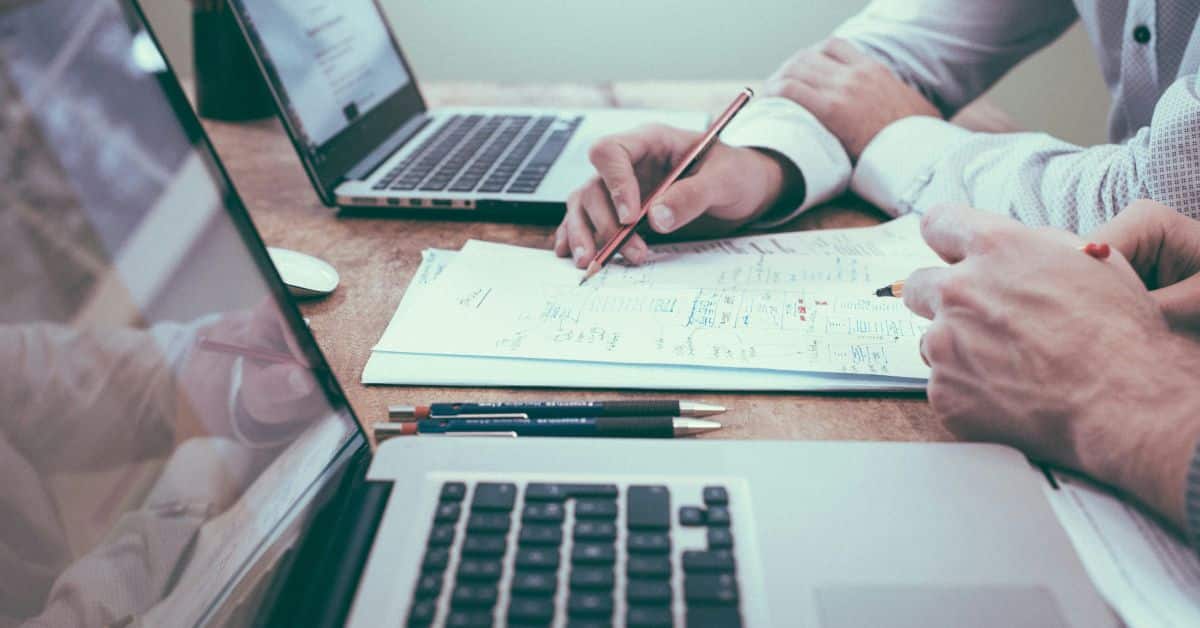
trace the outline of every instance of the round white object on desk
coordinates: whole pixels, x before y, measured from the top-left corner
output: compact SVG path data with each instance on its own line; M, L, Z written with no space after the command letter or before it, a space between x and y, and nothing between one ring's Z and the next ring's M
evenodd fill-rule
M326 296L335 290L339 282L339 275L333 266L319 258L287 249L268 247L268 252L283 281L293 296L304 298Z

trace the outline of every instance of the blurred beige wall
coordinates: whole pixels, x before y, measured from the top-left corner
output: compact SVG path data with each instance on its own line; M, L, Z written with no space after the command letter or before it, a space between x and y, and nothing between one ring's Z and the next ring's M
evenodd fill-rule
M381 0L420 80L589 81L620 79L735 79L764 77L794 50L822 38L837 24L866 4L866 0L835 2L783 2L779 0L743 0L735 4L719 0ZM1057 43L1020 66L988 95L1028 130L1047 130L1073 142L1089 144L1104 142L1109 98L1085 34L1076 26ZM190 71L190 26L187 0L141 0L175 67Z

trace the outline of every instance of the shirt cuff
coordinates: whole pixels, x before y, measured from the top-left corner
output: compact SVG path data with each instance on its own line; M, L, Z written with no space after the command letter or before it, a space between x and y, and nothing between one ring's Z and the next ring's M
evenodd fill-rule
M765 97L754 100L729 124L721 136L722 141L732 146L765 149L780 154L796 166L804 180L805 196L798 208L780 208L756 222L753 227L766 228L785 223L804 210L829 200L845 191L851 174L851 164L839 140L829 131L807 110L793 101L780 97Z
M916 199L933 178L935 162L954 145L970 136L971 132L936 117L916 116L902 119L885 127L865 148L854 171L850 187L856 194L893 216L903 215L916 210Z

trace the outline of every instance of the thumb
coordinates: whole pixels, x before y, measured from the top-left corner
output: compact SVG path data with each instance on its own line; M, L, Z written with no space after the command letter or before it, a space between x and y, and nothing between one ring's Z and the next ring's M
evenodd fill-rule
M690 223L714 206L715 198L713 187L705 177L690 177L675 183L656 199L651 199L651 207L649 211L649 224L654 231L665 234L673 232Z
M1161 289L1149 292L1173 328L1200 331L1200 275L1194 275L1189 278Z

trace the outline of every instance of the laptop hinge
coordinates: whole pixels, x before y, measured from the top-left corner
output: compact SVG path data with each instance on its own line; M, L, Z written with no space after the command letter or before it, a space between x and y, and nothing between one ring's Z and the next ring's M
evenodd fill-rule
M395 153L402 146L425 127L432 120L427 114L421 113L411 119L347 172L345 180L361 180L367 177Z
M268 618L258 624L266 627L303 625L319 628L343 626L358 587L360 577L374 542L376 532L392 490L392 483L368 481L364 478L371 458L366 454L350 465L342 481L338 482L332 500L305 533L303 542L287 569L288 573L271 604Z

